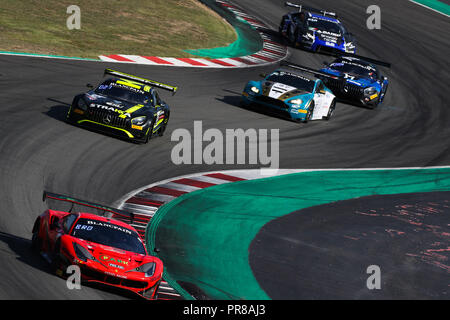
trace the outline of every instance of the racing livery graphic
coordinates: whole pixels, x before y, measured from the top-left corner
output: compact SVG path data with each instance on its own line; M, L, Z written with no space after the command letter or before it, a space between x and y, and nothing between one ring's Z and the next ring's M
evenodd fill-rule
M388 78L382 75L377 65L390 68L390 64L388 63L365 57L354 55L345 55L338 58L331 63L325 65L325 68L321 69L322 72L343 78L343 80L337 80L327 77L321 78L324 82L333 92L338 98L353 103L371 108L375 108L383 101L387 91L389 83Z
M43 200L51 199L70 203L74 205L80 205L94 209L103 211L104 215L80 212L67 212L48 209L37 218L32 229L32 248L41 254L51 265L54 272L64 278L67 267L71 265L79 266L81 273L81 280L86 283L94 283L106 285L126 290L147 299L156 299L157 291L162 278L163 266L161 260L156 257L148 255L145 245L135 229L125 222L111 218L115 216L120 217L133 221L133 214L122 210L118 210L57 194L44 192Z
M142 78L106 68L104 74L115 76L101 83L98 87L83 94L75 96L67 115L67 121L73 124L87 126L138 142L146 143L154 136L162 136L167 126L170 115L170 108L160 97L155 87L171 91L174 95L178 88L173 86Z
M336 13L304 6L287 2L286 1L285 6L298 8L298 12L291 12L283 16L279 28L279 32L281 36L286 38L290 45L315 52L319 51L333 53L337 52L352 53L356 53L356 40L352 33L348 32L342 23L338 18Z
M256 104L270 107L276 109L295 121L302 122L321 119L329 120L334 112L336 104L336 98L332 91L326 87L321 79L315 78L319 76L323 78L342 79L338 76L330 75L313 69L288 62L284 61L279 64L301 72L295 72L286 68L279 69L268 75L261 75L265 78L260 81L249 81L245 87L241 97L241 105L246 106L252 104ZM316 77L308 77L300 73L305 73L314 75Z

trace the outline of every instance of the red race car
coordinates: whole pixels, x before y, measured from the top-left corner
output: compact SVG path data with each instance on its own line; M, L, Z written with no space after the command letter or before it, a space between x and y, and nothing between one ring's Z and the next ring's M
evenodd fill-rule
M43 200L50 199L69 202L72 206L69 212L48 209L35 220L32 233L32 247L50 262L57 275L64 277L68 266L75 265L81 269L81 282L99 283L124 289L131 291L146 299L156 299L157 291L162 278L163 264L161 260L148 254L143 242L136 230L125 221L133 222L133 214L122 210L114 209L61 195L44 192ZM74 205L80 205L102 211L104 215L77 212L71 213Z

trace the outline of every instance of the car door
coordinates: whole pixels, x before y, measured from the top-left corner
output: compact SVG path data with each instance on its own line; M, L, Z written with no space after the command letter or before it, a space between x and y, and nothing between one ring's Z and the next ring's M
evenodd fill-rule
M50 214L48 219L47 222L47 236L46 241L44 244L44 249L47 253L51 253L53 251L54 247L56 241L59 237L62 230L61 227L61 221L60 217L54 214Z
M52 252L58 239L64 234L68 234L71 227L78 217L77 214L72 213L61 217L54 215L51 216L49 221L48 228L48 252ZM53 226L52 224L53 221Z
M155 131L156 130L161 126L164 121L166 114L166 107L165 103L161 99L159 95L155 89L154 94L155 104L156 108L155 119L153 130Z
M316 86L314 94L314 106L315 104L314 111L312 116L312 120L318 119L322 119L323 117L327 116L329 107L327 92L323 83L321 80L318 80Z

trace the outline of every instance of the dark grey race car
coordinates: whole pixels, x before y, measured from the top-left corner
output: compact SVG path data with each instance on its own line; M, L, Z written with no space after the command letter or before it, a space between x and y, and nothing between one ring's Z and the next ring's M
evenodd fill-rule
M85 93L75 96L67 115L67 121L72 124L89 127L93 129L106 132L141 143L146 143L154 136L162 136L167 126L170 115L170 108L160 97L155 88L168 90L175 94L177 87L161 83L110 69L106 69L104 74L113 76L94 88L88 85L92 89Z

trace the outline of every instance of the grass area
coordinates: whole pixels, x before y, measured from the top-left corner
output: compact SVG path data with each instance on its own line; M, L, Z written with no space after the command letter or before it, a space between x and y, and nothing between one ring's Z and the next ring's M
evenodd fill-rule
M95 58L100 55L119 54L131 54L153 56L190 57L182 50L189 49L222 47L234 42L237 38L234 29L219 16L196 0L98 0L94 2L85 0L70 1L60 0L0 0L0 51L7 51ZM75 3L81 9L81 30L69 30L65 24L70 15L66 13L67 7Z

